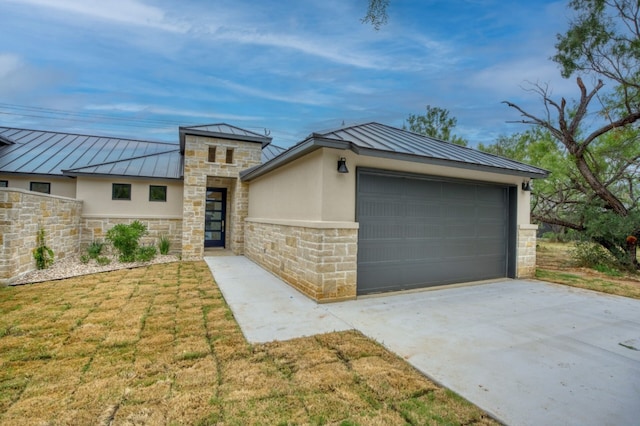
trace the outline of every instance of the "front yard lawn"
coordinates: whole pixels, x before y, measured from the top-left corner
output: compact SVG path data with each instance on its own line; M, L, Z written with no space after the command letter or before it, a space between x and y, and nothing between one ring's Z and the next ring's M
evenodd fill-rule
M496 424L485 413L451 392L434 384L402 360L356 331L333 333L288 341L257 345L247 343L204 262L174 262L18 287L0 288L0 424L46 425L273 424L397 425L404 424Z

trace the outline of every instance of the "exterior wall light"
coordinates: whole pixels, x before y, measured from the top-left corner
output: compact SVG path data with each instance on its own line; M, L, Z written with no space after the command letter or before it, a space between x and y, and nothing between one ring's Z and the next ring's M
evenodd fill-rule
M343 157L342 157L338 160L337 165L337 169L338 173L349 173L349 171L346 165L346 159Z
M526 181L522 183L522 190L525 191L530 192L532 190L531 186L530 181Z

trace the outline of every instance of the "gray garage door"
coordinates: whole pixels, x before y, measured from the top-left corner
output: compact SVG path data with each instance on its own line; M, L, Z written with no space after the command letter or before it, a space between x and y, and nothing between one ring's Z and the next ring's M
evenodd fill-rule
M358 171L357 218L360 225L358 248L358 294L408 289L495 278L507 276L507 264L509 220L508 187L398 175L369 171Z

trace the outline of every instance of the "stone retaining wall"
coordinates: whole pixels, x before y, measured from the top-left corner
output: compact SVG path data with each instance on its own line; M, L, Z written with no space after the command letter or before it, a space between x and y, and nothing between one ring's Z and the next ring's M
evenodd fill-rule
M301 223L268 220L246 219L245 242L245 255L263 267L281 278L300 291L318 302L329 302L356 298L357 268L357 239L358 231L356 223L306 222Z
M521 225L518 227L517 248L517 265L516 278L531 278L535 276L536 268L536 234L538 227L537 225Z
M82 209L82 201L69 198L37 193L20 189L8 188L0 188L0 283L7 284L20 275L37 269L32 252L36 247L37 235L41 227L45 232L45 244L54 251L55 260L78 254L80 245L80 220Z

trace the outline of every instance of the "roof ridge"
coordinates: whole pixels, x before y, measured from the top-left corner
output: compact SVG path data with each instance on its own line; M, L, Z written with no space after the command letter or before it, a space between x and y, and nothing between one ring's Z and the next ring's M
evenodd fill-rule
M227 126L244 132L251 133L257 137L266 138L270 137L241 127L223 122L218 123L205 124L190 126L180 126L180 128L185 129L199 130L200 128L212 126Z

